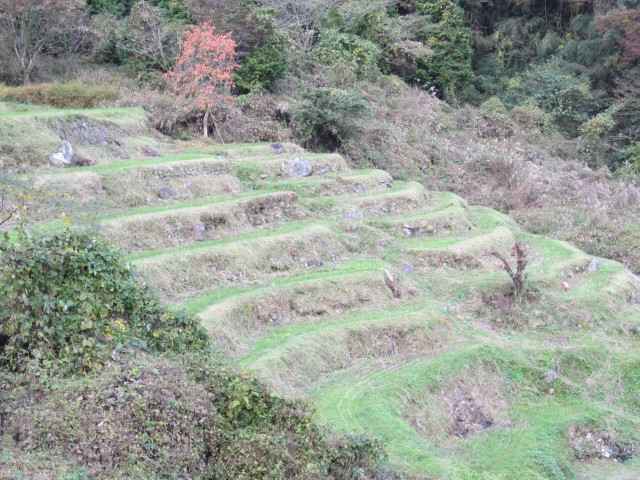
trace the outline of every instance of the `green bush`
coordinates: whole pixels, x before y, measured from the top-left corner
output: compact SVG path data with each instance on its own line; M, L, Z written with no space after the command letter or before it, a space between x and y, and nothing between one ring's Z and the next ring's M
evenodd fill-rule
M502 114L503 115L507 113L507 109L499 98L494 96L495 97L491 97L481 104L480 109L485 112L488 113Z
M237 87L242 90L248 92L259 90L271 90L276 80L283 77L287 69L287 60L285 50L278 40L267 44L252 51L244 60L235 77Z
M358 79L369 77L374 74L377 68L378 58L378 48L374 43L363 39L355 35L336 32L334 30L323 33L320 41L315 51L315 57L319 64L326 66L331 66L337 69L346 69L352 73Z
M615 126L613 116L615 113L615 108L610 108L593 117L579 127L580 136L579 145L579 152L586 156L589 166L594 170L599 168L607 163L607 156L610 147L607 141L608 134L612 131Z
M12 370L21 370L34 363L54 371L74 373L99 367L118 345L128 343L152 352L201 349L208 345L208 338L195 317L163 307L151 292L136 280L134 271L125 261L120 251L94 236L67 229L52 235L30 235L22 231L16 239L0 241L0 296L4 299L0 310L0 364Z
M90 14L106 14L113 15L117 17L122 17L128 14L132 6L138 0L87 0L87 9Z
M435 86L442 94L445 99L454 103L458 103L460 94L469 84L473 78L473 74L471 61L472 57L471 30L464 24L464 10L453 0L436 0L428 2L418 1L418 11L430 15L435 24L427 33L426 45L433 51L433 55L425 59L418 69L417 76L421 83L428 86Z
M275 18L277 11L271 8L257 8L247 15L246 22L251 25L255 31L251 37L250 48L246 56L241 57L241 67L236 71L235 78L236 85L241 93L264 90L272 90L276 81L283 77L288 68L287 43L287 34L275 28Z
M120 93L117 87L110 85L91 86L77 82L67 83L46 83L12 87L0 85L0 101L6 101L27 104L45 105L63 109L95 108L102 103L118 99Z
M90 14L106 14L113 15L119 18L128 16L134 4L138 3L139 0L87 0L87 9ZM185 22L190 19L189 11L184 0L150 0L150 4L154 6L160 7L165 17L172 20Z
M352 480L358 478L373 478L383 455L380 443L367 437L335 438L315 423L313 412L306 403L282 399L274 395L251 375L237 372L215 355L194 352L183 354L150 355L125 347L102 369L87 376L57 379L52 388L16 389L3 405L3 431L16 442L13 448L17 457L35 456L39 453L63 460L42 465L32 465L28 473L35 477L47 467L63 463L91 467L91 478L164 479L184 478L229 480L246 479L321 479ZM3 463L3 472L13 473L18 469ZM5 374L0 370L0 386Z
M356 135L360 130L359 120L365 117L370 112L367 103L358 95L348 91L332 88L315 88L304 94L302 103L292 111L292 122L297 134L306 147L314 149L322 149L333 150L339 148L350 138Z
M626 150L628 162L630 163L632 169L635 173L640 174L640 142L634 142Z
M591 89L589 80L586 75L577 75L571 71L570 67L559 58L555 57L545 63L531 68L520 77L512 78L503 97L504 102L509 105L532 105L538 107L551 115L562 132L572 137L576 137L579 133L579 127L604 106L602 92Z

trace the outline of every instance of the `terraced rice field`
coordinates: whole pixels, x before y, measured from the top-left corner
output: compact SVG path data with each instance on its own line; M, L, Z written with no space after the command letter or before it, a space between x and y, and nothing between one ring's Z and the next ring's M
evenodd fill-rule
M386 441L390 463L418 479L640 478L640 467L634 456L640 429L640 282L616 262L590 257L570 245L522 232L510 218L490 209L471 206L453 193L426 191L420 184L396 182L383 170L351 170L339 155L309 154L290 144L278 155L269 144L212 147L165 157L133 159L65 170L41 169L38 186L56 186L81 206L97 202L101 207L91 224L128 253L139 273L166 301L197 313L221 350L285 396L310 398L316 403L319 419L339 431L366 433ZM516 239L529 247L528 283L531 295L522 303L512 302L510 279L490 252L496 250L508 258ZM301 155L314 167L312 176L292 177L282 165ZM60 226L63 220L41 224L42 229Z

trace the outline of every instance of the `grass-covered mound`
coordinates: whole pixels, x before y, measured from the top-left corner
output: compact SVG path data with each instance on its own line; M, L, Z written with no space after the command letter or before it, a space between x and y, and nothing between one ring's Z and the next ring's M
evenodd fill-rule
M5 304L0 308L0 478L98 478L111 479L188 478L217 479L266 478L335 479L374 478L381 455L380 444L365 437L335 438L316 425L309 405L276 397L252 376L230 368L211 351L208 339L193 315L165 308L125 262L118 249L91 235L66 230L47 236L23 235L0 243L0 290Z

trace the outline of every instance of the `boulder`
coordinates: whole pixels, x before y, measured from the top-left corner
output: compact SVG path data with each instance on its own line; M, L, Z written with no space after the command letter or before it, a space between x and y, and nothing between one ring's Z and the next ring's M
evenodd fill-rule
M588 273L593 273L599 270L600 266L599 262L594 257L588 265L586 269Z
M173 191L169 188L165 186L161 186L158 190L158 195L161 199L166 200L171 199L173 196Z
M283 162L282 167L282 171L289 176L298 177L305 177L310 176L313 172L313 168L305 158L301 157L296 157L289 162Z
M356 193L365 193L366 189L364 185L361 183L357 182L353 184L353 188Z
M60 147L51 154L49 158L49 163L56 167L67 167L73 165L74 155L74 151L71 143L65 140L61 143Z
M414 267L412 264L408 263L403 263L402 265L402 269L404 273L408 274L413 273L414 269Z

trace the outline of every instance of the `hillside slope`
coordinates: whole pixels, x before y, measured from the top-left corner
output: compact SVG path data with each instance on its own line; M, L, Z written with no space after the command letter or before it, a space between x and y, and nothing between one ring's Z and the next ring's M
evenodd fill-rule
M386 441L390 462L415 478L490 479L639 478L640 464L633 458L640 443L640 281L618 263L589 256L569 244L525 233L509 218L491 209L471 206L454 193L428 191L418 182L395 182L385 170L351 170L340 155L307 153L295 145L253 144L203 147L154 157L132 153L91 166L57 170L46 165L35 168L37 189L56 188L77 210L65 209L66 222L79 223L85 206L91 213L90 224L127 252L142 277L156 288L165 300L199 314L219 349L253 371L281 395L314 399L320 419L340 430L364 432ZM510 279L490 252L497 251L509 259L514 242L521 241L529 250L528 296L522 303L512 299ZM59 206L43 206L36 216L42 229L61 227ZM15 118L0 116L0 129ZM36 114L23 113L21 117L37 123Z

